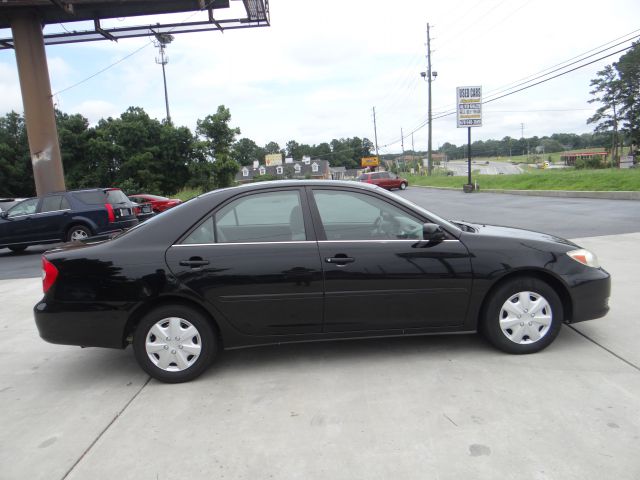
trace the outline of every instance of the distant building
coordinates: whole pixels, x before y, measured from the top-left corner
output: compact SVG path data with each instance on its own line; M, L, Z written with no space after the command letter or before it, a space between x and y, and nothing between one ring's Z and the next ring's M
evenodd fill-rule
M575 152L569 153L565 152L560 155L560 159L565 165L570 166L575 166L576 160L587 160L598 159L601 163L605 163L607 155L608 155L606 151L598 151L596 152Z
M314 179L332 179L332 174L331 169L327 160L315 160L307 157L302 161L294 161L288 162L282 165L273 165L267 166L263 165L257 166L243 166L237 174L235 178L238 183L246 183L254 181L256 177L267 175L271 176L277 179L285 179L289 178L296 179L303 179L307 178Z

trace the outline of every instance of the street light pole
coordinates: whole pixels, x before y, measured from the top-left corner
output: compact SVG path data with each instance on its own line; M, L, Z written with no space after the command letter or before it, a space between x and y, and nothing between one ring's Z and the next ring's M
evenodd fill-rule
M168 62L168 58L165 54L165 49L167 44L171 43L173 36L168 34L156 34L156 42L154 42L156 47L159 48L160 57L156 59L156 63L162 66L164 89L166 112L166 119L169 124L171 123L171 119L169 110L169 106L167 84L166 77L165 66Z

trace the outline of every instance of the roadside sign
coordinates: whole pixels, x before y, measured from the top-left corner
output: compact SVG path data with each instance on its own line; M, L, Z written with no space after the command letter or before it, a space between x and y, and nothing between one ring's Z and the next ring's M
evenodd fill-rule
M482 86L466 86L456 88L457 120L457 128L477 127L482 126Z
M379 157L377 156L372 156L368 157L362 157L361 160L361 165L363 168L366 167L375 167L379 166Z

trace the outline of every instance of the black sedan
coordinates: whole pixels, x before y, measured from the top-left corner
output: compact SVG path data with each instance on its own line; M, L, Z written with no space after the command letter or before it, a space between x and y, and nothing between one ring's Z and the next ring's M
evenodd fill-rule
M447 221L379 187L355 182L307 181L278 181L252 184L206 193L109 240L91 244L75 244L47 252L43 257L43 299L33 308L41 338L53 343L118 348L132 344L138 362L148 374L167 383L193 380L207 368L221 348L317 340L426 334L482 332L498 349L514 354L535 353L552 343L564 321L571 323L601 317L607 313L611 279L592 253L564 239L521 229Z

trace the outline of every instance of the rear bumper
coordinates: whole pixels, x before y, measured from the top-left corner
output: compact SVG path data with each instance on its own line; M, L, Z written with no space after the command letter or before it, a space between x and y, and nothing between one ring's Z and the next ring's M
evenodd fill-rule
M90 346L110 348L124 348L124 331L127 320L127 312L106 305L92 304L90 308L85 304L75 306L71 303L59 304L49 303L44 299L34 306L35 323L42 339L50 343L67 345Z
M574 323L603 317L609 312L609 300L611 292L611 279L610 274L603 269L595 269L589 279L575 286L571 289L571 293L573 304L573 311L568 323Z

